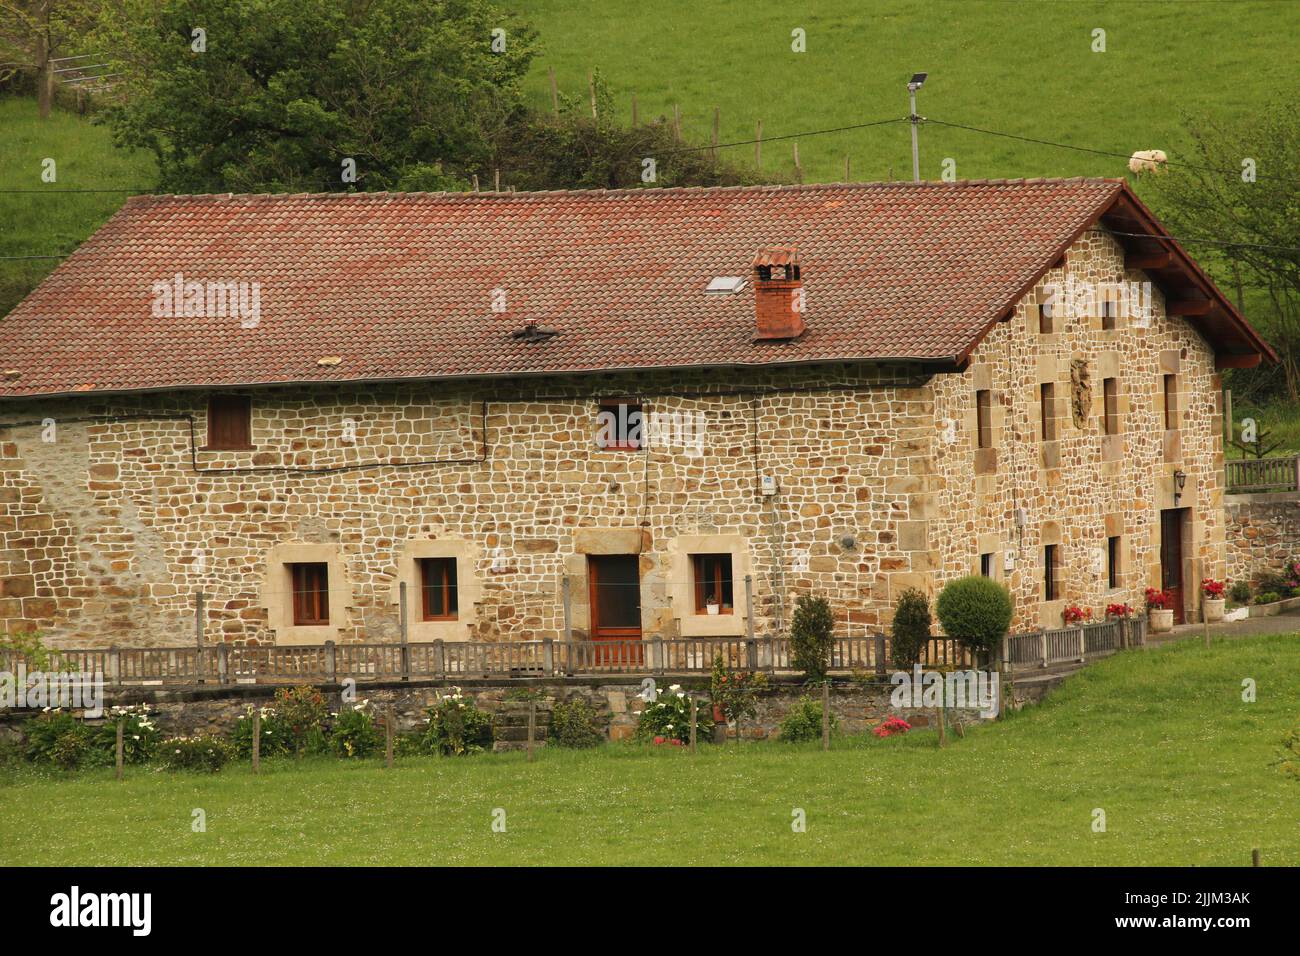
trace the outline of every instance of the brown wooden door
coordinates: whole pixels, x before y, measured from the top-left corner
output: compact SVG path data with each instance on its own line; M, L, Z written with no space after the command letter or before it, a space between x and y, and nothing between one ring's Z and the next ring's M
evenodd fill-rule
M621 664L639 664L642 660L639 555L592 555L588 557L591 618L591 640L609 644L597 650L595 663L612 665Z
M1172 605L1175 623L1185 623L1184 608L1183 553L1182 545L1184 521L1187 509L1167 509L1161 511L1161 537L1160 542L1161 588L1172 594Z

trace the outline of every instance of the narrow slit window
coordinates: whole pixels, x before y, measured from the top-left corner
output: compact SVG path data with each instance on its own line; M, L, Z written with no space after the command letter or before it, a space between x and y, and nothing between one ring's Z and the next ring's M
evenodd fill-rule
M984 553L980 555L980 575L989 579L994 577L994 555L991 553Z
M1121 560L1121 536L1108 536L1108 588L1114 590L1120 588Z
M992 447L991 402L991 394L989 390L977 390L976 395L977 437L977 447L983 449Z
M422 599L421 606L421 616L423 621L452 621L458 618L457 574L455 558L430 558L419 560Z
M1104 298L1101 303L1101 317L1103 330L1113 330L1117 328L1117 323L1118 305L1117 301L1111 298Z
M1104 408L1103 421L1104 435L1117 435L1120 431L1118 404L1118 387L1116 378L1105 378L1103 382L1103 400Z
M290 565L293 602L293 621L295 626L329 625L329 604L328 565L324 563L295 563Z
M1173 374L1164 374L1163 382L1164 427L1167 431L1177 429L1178 425L1177 390L1177 376Z
M728 554L700 554L692 556L694 575L695 605L696 613L701 614L713 613L730 614L734 612L734 592L732 574L732 556ZM711 611L709 606L716 606L718 611Z
M1042 436L1043 442L1051 442L1056 440L1055 412L1055 389L1053 383L1041 383L1040 388L1040 409Z
M1059 599L1060 589L1059 546L1054 544L1044 546L1044 601L1055 601Z
M1041 335L1052 334L1054 330L1053 304L1049 303L1042 303L1038 305L1039 330Z

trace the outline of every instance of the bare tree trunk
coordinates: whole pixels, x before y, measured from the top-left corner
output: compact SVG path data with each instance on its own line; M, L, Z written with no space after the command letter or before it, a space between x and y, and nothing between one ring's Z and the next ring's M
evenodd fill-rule
M50 46L50 7L53 0L43 0L38 11L39 27L35 41L35 58L37 70L37 95L39 115L42 120L48 119L52 108L54 83L53 65Z

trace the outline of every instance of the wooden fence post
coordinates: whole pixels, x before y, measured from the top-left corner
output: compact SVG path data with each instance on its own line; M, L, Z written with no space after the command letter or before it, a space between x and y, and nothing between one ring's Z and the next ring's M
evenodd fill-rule
M260 756L261 724L260 707L255 704L253 714L252 767L254 775L260 773Z
M883 632L879 632L874 636L875 650L875 670L878 675L884 675L887 669L885 636Z
M797 141L793 141L793 155L795 179L796 183L802 183L802 171L800 163L798 145Z
M1253 848L1251 856L1252 860L1252 867L1257 867L1261 866L1261 854L1259 848Z
M746 623L747 638L752 642L754 638L755 629L753 607L753 580L751 574L746 574L744 578L745 591Z
M327 683L337 683L337 655L335 642L331 640L327 640L324 645L325 651L326 673Z
M597 97L593 71L589 71L588 76L589 85L590 105L593 119L598 119L597 101Z
M664 643L661 637L654 637L651 642L652 668L655 673L662 674L666 671L666 659Z
M446 674L446 664L445 647L442 639L438 639L433 642L435 675L439 678L445 678Z
M549 67L548 70L553 114L558 115L559 111L558 98L558 89L555 71L553 67Z
M553 676L555 672L554 641L550 638L544 638L542 643L543 645L543 673L547 676Z
M674 104L673 109L673 133L675 141L682 142L681 127L681 114L679 104Z
M571 583L568 574L562 575L562 597L564 620L564 639L566 643L572 642L572 614Z
M1079 654L1078 659L1081 663L1086 661L1086 634L1083 626L1080 626L1077 631Z
M712 137L712 158L716 161L718 157L718 151L720 132L720 108L715 105L713 118Z
M394 710L393 705L390 701L387 706L386 721L385 719L386 728L385 755L387 768L392 769L394 762Z
M755 148L755 168L761 168L761 151L762 129L762 122L760 118L756 125Z
M938 741L940 749L946 747L946 686L941 693L941 706L935 711L938 721Z
M217 646L217 656L218 680L220 684L224 684L228 683L229 677L229 651L228 646L223 642Z
M632 128L636 128L638 124L638 102L636 93L632 91L631 98L631 124Z
M851 164L850 157L847 153L844 160L844 182L851 182Z
M829 692L829 688L830 684L829 679L824 679L822 685L822 718L821 722L823 751L829 751L830 747Z
M116 728L116 778L119 782L123 780L124 766L124 719L119 718Z
M205 599L206 595L200 590L194 593L195 609L196 674L197 682L201 683L205 682L204 638Z
M691 708L690 715L689 742L689 746L692 753L696 753L697 727L697 715L698 703L693 693L690 697Z
M410 677L410 657L408 625L408 609L407 582L403 581L399 583L399 602L401 655L401 679L406 682Z
M122 682L120 652L117 646L115 645L109 648L108 657L110 679L115 686L120 686Z
M527 744L527 758L528 762L534 762L534 744L536 720L536 712L537 708L536 701L532 700L529 707L528 731Z
M1048 666L1048 639L1046 629L1043 629L1040 634L1041 658L1042 662L1041 666L1045 668Z

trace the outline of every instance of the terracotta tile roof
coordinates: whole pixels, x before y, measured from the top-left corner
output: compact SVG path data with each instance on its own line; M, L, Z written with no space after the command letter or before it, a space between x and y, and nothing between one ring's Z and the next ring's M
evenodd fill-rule
M0 323L0 397L271 383L357 381L896 358L953 361L973 346L995 320L1125 188L1120 181L1079 179L928 184L880 184L488 194L427 194L146 196L133 198ZM758 249L797 247L806 289L808 331L797 342L755 343L752 282L739 295L704 295L705 286L716 276L748 275ZM260 322L244 329L236 317L153 317L154 285L180 273L187 281L260 283ZM539 341L510 334L531 321L559 333ZM505 312L494 311L494 289L504 293Z

